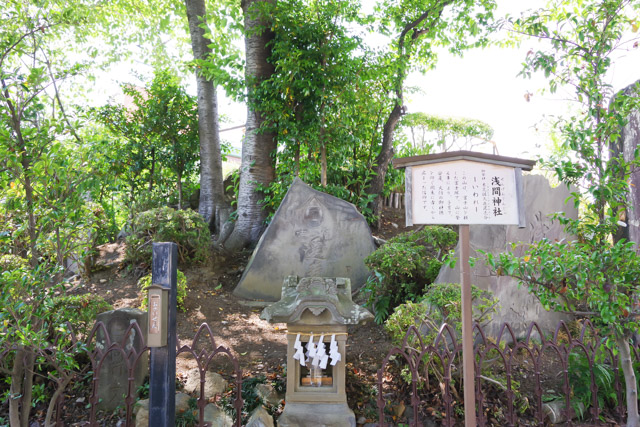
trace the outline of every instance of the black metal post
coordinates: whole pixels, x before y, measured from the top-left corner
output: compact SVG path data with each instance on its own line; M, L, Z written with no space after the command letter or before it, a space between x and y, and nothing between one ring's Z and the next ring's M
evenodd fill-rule
M177 245L173 243L166 243L153 243L152 283L165 287L169 289L169 303L167 329L167 346L151 348L150 353L150 379L149 402L149 426L158 427L173 427L175 423L175 387L176 365L176 317L177 311L176 307L177 287Z

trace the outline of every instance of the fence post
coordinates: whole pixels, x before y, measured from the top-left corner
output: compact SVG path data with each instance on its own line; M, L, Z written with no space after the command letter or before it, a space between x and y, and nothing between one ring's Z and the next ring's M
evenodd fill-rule
M169 295L168 300L167 345L162 347L155 347L150 349L150 378L149 401L149 426L158 427L173 427L175 423L175 387L176 365L176 307L177 285L177 245L173 243L153 243L152 276L152 283L169 289Z

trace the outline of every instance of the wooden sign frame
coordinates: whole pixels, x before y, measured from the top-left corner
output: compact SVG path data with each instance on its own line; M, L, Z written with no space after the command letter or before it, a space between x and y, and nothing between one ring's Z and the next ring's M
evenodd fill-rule
M475 378L475 364L473 351L470 258L469 224L510 224L525 228L522 170L531 171L536 161L465 151L458 151L393 159L394 168L405 168L405 201L406 225L423 224L459 224L462 321L463 372L465 421L465 427L476 427Z

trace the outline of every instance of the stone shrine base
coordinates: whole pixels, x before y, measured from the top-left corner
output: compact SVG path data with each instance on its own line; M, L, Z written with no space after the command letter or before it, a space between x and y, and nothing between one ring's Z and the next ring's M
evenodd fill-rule
M284 411L278 419L277 424L280 427L356 427L355 415L351 409L345 404L307 403L301 403L293 402L291 403L286 403Z

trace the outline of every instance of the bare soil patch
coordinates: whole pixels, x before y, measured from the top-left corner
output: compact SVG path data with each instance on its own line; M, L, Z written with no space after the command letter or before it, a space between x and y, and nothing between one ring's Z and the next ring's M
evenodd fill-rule
M252 377L264 375L268 378L282 374L286 359L286 324L272 324L260 319L261 307L249 306L232 294L244 270L250 255L249 251L238 254L214 253L208 265L178 266L187 276L188 290L184 311L179 311L177 322L179 345L193 345L193 339L203 322L211 328L215 345L229 348L239 362L244 374ZM372 398L377 371L391 346L390 342L382 326L371 323L350 327L347 345L347 369L349 402L357 417L371 419L374 410ZM124 242L116 242L100 246L95 268L90 277L75 283L73 293L91 293L101 295L116 309L126 307L139 307L141 299L137 285L139 273L123 265L125 246ZM385 240L409 229L404 226L404 211L386 209L383 214L382 228L373 234ZM195 367L197 362L189 355L180 354L177 363L177 377L183 380L186 372ZM200 348L210 338L206 335L197 342ZM229 365L221 359L220 369L229 369ZM214 363L213 370L218 370Z

